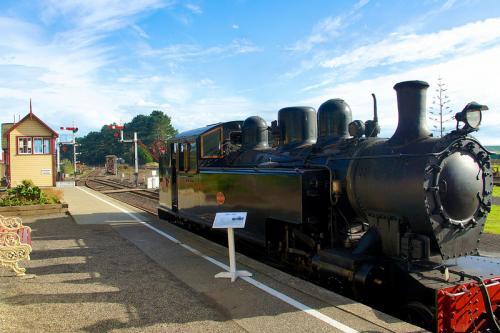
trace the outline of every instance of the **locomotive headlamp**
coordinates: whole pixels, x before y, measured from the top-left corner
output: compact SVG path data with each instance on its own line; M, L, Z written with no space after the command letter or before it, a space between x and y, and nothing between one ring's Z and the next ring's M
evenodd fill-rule
M462 129L476 130L478 129L482 119L482 111L488 110L488 107L486 105L482 105L476 102L469 102L462 111L456 114L455 117L457 121L457 129L458 127L458 123L461 122L465 123L465 127Z

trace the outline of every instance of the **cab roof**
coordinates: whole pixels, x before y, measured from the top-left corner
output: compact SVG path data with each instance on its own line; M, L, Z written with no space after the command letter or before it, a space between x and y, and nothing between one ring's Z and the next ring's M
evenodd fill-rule
M195 129L190 130L180 133L173 138L175 140L196 136L199 136L206 132L207 132L221 125L223 123L218 123L214 124L208 125L207 126Z
M216 128L221 127L225 128L227 127L232 128L236 125L240 125L244 122L240 121L232 121L228 122L221 122L213 124L208 125L204 127L199 128L190 130L180 133L170 140L171 141L181 141L184 139L190 139L194 137L198 137Z

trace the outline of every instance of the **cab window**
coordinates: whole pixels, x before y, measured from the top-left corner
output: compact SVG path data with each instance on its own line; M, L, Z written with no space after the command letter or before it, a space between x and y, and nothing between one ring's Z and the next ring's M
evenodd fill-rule
M202 158L218 158L222 156L221 146L222 140L222 128L220 127L205 134L201 137L201 154Z

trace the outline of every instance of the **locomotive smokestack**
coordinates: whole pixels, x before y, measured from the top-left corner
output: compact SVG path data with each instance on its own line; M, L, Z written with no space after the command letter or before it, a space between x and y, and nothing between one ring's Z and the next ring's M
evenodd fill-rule
M405 144L413 141L432 136L427 126L426 115L426 91L429 86L428 82L420 81L406 81L398 83L394 87L397 93L398 111L399 120L398 122L398 126L394 134L389 141L391 143L397 145Z

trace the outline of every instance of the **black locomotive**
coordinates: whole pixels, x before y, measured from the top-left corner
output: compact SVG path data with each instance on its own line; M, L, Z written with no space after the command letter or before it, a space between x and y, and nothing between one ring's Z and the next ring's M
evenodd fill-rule
M333 99L322 104L317 113L312 107L288 107L279 111L277 120L268 127L263 119L255 116L242 121L225 122L182 133L171 140L160 164L161 181L159 215L164 218L180 218L211 227L216 211L248 211L246 227L238 232L238 236L261 246L268 255L316 276L337 289L342 289L354 297L371 301L380 297L411 320L437 332L481 331L499 329L495 317L500 315L500 265L478 256L478 244L491 204L493 180L488 151L470 133L478 129L485 106L472 102L456 115L457 129L442 138L433 138L426 124L426 91L429 85L421 80L396 83L399 119L397 130L390 139L379 138L376 102L374 95L374 119L368 121L352 120L351 110L345 100Z

